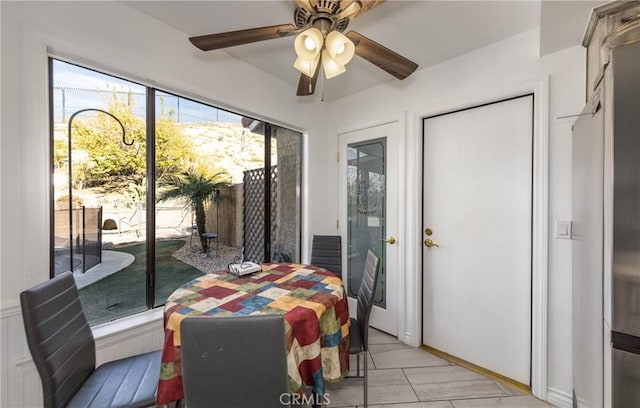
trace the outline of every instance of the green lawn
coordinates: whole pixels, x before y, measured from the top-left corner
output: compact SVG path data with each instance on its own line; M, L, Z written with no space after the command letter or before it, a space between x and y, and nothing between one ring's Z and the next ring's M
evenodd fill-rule
M86 316L91 325L111 320L146 309L146 297L145 293L146 279L146 245L143 243L115 248L112 250L126 252L135 256L135 261L127 268L79 290L80 296ZM170 293L176 289L182 284L203 274L201 271L171 256L172 254L184 245L186 241L178 240L156 241L156 266L155 270L156 278L156 305L162 305Z

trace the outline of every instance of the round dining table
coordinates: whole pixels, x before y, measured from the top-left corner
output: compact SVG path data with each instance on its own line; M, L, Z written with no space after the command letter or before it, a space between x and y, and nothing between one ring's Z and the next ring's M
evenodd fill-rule
M222 271L204 275L181 286L168 297L164 309L164 339L160 377L157 394L157 404L167 404L184 398L182 379L180 347L180 321L189 316L216 316L270 314L282 314L284 318L290 393L325 395L325 381L340 381L349 371L349 316L347 296L341 279L328 270L311 265L290 263L274 264L262 264L260 271L248 275L238 276Z

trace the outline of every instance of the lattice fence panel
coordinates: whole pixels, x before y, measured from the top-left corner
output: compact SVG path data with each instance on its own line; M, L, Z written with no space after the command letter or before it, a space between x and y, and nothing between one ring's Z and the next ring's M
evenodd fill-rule
M245 259L257 262L262 261L263 257L264 227L264 169L246 170L243 177L244 189L243 205L244 233L244 253Z
M264 262L264 247L265 237L264 233L265 211L264 207L265 197L265 173L264 169L245 170L243 179L244 185L243 210L244 232L243 242L245 259L258 263ZM277 225L276 219L277 213L277 166L273 166L270 173L271 187L271 226L270 231L272 238L275 234Z

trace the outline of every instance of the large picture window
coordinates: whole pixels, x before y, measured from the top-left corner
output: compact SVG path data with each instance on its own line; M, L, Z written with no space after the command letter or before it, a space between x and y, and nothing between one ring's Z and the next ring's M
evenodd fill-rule
M300 262L301 168L301 133L203 103L55 59L50 59L52 208L51 227L51 277L66 271L73 271L87 318L91 324L98 324L164 304L168 295L182 284L203 274L222 269L240 258L257 262L283 261Z

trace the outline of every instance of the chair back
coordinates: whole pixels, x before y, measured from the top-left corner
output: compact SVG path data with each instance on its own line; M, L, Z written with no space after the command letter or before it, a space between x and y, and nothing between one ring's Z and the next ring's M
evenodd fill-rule
M362 281L358 292L357 309L357 321L362 341L363 349L368 350L368 336L369 318L373 305L380 267L380 258L369 248L367 255Z
M321 267L333 272L338 276L341 276L342 272L342 261L341 236L315 235L314 234L312 244L311 261L309 262L313 265Z
M72 272L66 272L25 291L20 294L21 308L28 346L42 382L45 408L56 408L65 406L95 369L96 359L94 338L84 314Z
M288 392L288 382L284 319L282 315L234 316L219 317L207 316L186 317L180 324L181 341L182 373L186 404L190 408L209 408L214 407L233 408L256 407L283 407L282 401L288 402L290 398L281 395Z

